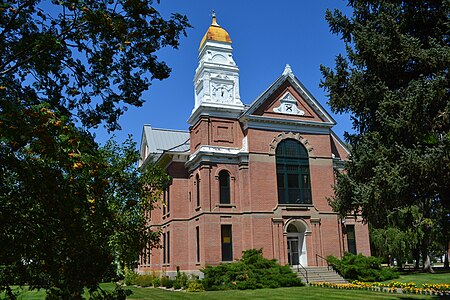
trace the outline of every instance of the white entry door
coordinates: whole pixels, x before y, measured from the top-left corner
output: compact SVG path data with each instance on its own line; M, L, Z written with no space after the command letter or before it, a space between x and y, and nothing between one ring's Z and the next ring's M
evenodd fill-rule
M288 245L287 243L288 249L288 261L289 265L294 266L298 266L300 261L299 245L299 241L298 237L288 237Z
M307 259L306 244L304 232L293 236L290 233L287 240L288 254L288 261L289 265L293 266L297 266L300 264L303 266L307 266Z

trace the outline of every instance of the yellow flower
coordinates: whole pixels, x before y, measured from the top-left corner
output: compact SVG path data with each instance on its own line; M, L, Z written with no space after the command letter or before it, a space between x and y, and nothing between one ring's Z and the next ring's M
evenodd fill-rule
M84 165L80 162L75 162L72 166L73 169L81 169L83 166Z

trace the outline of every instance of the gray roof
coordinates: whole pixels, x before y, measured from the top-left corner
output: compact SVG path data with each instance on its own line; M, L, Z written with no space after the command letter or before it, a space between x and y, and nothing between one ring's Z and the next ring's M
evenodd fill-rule
M176 130L153 128L149 125L144 125L143 139L144 137L148 146L150 154L161 154L168 151L173 152L182 152L189 151L190 147L189 140L190 136L188 131Z

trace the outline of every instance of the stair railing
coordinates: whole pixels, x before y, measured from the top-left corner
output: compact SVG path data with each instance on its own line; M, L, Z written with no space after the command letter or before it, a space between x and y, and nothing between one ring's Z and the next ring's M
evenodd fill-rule
M298 263L297 268L297 272L303 275L306 280L306 283L309 283L308 274L308 272L306 268L302 265L300 264L302 263ZM304 274L303 272L304 270Z
M325 258L318 254L316 254L316 266L319 266L318 261L319 258L323 260L325 260L325 261L327 264L327 269L329 270L331 269L329 268L334 269L331 263Z

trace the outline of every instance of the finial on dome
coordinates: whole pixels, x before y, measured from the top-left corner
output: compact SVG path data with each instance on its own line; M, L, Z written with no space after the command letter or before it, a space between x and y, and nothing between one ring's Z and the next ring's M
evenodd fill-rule
M219 24L217 24L216 18L216 14L214 10L212 10L211 13L212 19L212 23L205 34L200 44L199 51L200 51L207 40L212 41L216 41L231 44L232 42L230 37L226 30L222 28Z
M283 75L288 75L293 74L293 72L290 65L288 64L286 64L285 68L282 74Z
M214 9L211 10L212 21L212 25L218 25L217 22L216 17L216 13Z

